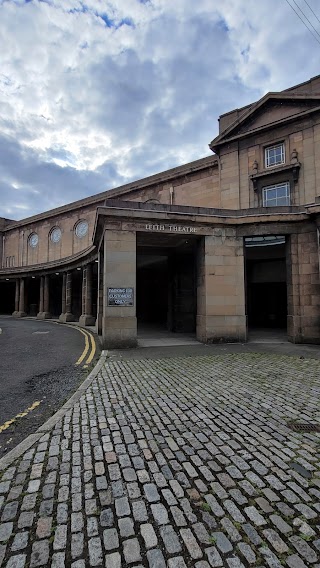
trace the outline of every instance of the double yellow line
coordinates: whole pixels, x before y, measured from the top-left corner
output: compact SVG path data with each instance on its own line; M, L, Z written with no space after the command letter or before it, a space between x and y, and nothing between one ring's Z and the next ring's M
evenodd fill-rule
M85 364L82 365L85 369L91 363L94 357L96 350L96 345L94 337L89 331L81 329L75 326L69 326L76 329L84 335L85 339L85 346L83 351L78 360L76 361L75 365L78 366L82 364L85 360Z
M30 412L36 408L40 405L42 401L41 400L39 401L35 401L31 406L27 408L22 412L18 413L15 417L7 421L3 424L0 427L0 433L1 433L7 429L14 423L18 420L17 419L25 417Z
M82 364L84 360L85 362L82 368L87 368L92 361L96 352L96 343L93 334L76 326L69 325L68 327L72 327L72 329L77 329L85 338L85 346L83 351L79 358L74 365L78 366ZM23 412L19 413L13 418L0 425L0 434L11 426L18 419L24 417L36 408L41 404L42 400L38 401L35 401L30 407L26 408Z

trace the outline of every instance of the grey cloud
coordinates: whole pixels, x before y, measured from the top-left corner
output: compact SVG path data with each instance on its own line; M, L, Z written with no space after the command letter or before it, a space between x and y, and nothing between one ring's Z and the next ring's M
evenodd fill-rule
M0 214L22 217L158 172L209 154L207 143L217 134L217 118L222 113L256 100L268 89L282 89L318 73L318 53L312 37L299 27L291 14L275 0L259 5L254 1L225 0L220 6L213 8L211 0L199 0L196 4L177 0L173 5L162 0L144 1L122 0L121 5L110 0L108 18L117 22L116 28L104 26L97 16L101 3L93 1L91 7L81 8L82 4L75 0L54 1L50 4L15 5L8 2L0 20L0 36L3 40L3 79L0 83L1 125L0 148ZM134 26L122 25L116 29L119 23L134 21ZM292 55L292 37L295 41L295 49ZM282 22L288 16L288 27ZM55 162L67 164L63 168Z
M0 216L13 218L17 219L79 199L93 193L97 193L122 182L122 180L113 164L106 164L103 169L103 173L77 170L69 167L60 167L56 164L41 161L36 153L32 150L23 148L16 142L8 137L0 136L0 176L1 180L0 191Z

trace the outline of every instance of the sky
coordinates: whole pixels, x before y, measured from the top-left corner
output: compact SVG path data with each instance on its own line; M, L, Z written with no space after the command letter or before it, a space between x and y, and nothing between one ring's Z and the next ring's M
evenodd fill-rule
M299 5L319 34L315 39L284 0L91 0L0 0L0 216L18 220L171 168L211 154L207 144L218 134L218 115L256 100L269 91L279 91L320 74L320 6L318 0L289 0L296 10Z

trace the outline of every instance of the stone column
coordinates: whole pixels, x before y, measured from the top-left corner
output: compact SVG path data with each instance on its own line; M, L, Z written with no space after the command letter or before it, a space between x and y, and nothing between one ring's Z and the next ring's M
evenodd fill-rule
M12 315L16 317L19 311L19 306L20 288L20 280L18 279L16 279L15 284L15 309Z
M65 314L66 310L66 286L67 274L65 273L63 273L62 278L62 294L61 303L62 307L61 314L59 318L59 319Z
M82 293L82 314L79 319L80 325L87 326L93 326L95 323L95 319L92 314L92 265L88 263L83 270Z
M75 321L75 318L72 312L72 272L67 272L66 279L65 288L66 292L65 297L65 313L61 313L59 320L65 323L71 321Z
M50 279L49 275L45 275L44 280L44 319L46 319L51 318L50 309Z
M27 315L25 311L25 279L23 278L20 279L19 294L19 309L16 315L18 317L24 317Z
M37 315L37 318L40 319L44 319L42 316L42 315L44 311L44 278L42 275L40 278L40 284L39 303L39 311Z
M49 275L41 276L40 285L40 299L39 312L37 315L37 319L50 319L51 315L49 310L50 296L49 284L50 280L49 279Z
M136 295L135 291L136 285L136 231L121 230L105 230L104 239L104 262L103 285L103 307L102 330L102 342L104 348L120 348L135 347L137 343ZM129 297L133 291L133 300L132 305L128 305L130 302L121 301L111 297L111 288L115 290L124 289Z
M243 239L236 236L236 229L230 228L216 228L213 236L204 236L199 249L197 282L197 339L205 343L213 343L221 341L246 341L247 331L245 308L244 254L244 248Z

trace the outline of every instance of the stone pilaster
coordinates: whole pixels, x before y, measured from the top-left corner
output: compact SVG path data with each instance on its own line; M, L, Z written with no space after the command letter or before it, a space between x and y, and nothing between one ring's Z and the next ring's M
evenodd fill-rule
M92 314L92 265L88 264L83 270L82 291L82 314L79 319L80 325L87 326L93 326L95 323L95 319Z
M244 263L244 250L243 239L236 236L236 230L231 228L215 229L215 235L203 237L199 248L197 286L197 339L205 343L213 343L223 341L235 342L246 341L247 331L245 308Z
M103 348L120 348L135 347L137 343L136 295L135 291L136 287L136 233L133 231L117 230L106 230L104 236L104 262L103 285L103 307L102 332ZM134 300L132 306L118 304L112 305L112 301L108 300L108 288L133 288Z
M287 280L288 302L288 314L287 318L288 340L294 343L320 343L320 288L319 267L318 244L317 232L316 227L309 226L308 230L295 234L290 235L287 245Z

